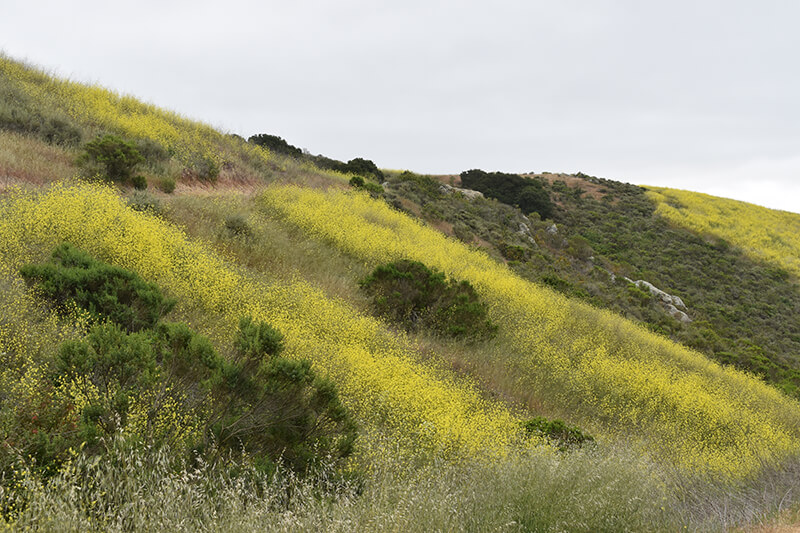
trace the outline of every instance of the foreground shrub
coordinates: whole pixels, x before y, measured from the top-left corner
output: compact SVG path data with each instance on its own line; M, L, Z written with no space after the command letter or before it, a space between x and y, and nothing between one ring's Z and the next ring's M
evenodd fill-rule
M372 296L373 306L377 314L391 320L409 331L426 328L444 335L476 339L493 337L498 328L488 320L485 307L469 282L446 279L445 275L416 261L402 260L377 267L368 277L361 281L362 288Z
M147 189L148 185L147 181L145 177L141 175L134 175L131 181L135 189L139 190L143 190Z
M23 413L8 432L14 445L0 451L0 479L14 450L37 459L42 471L52 475L72 452L85 446L87 453L103 453L103 442L122 433L147 445L165 445L198 452L215 463L221 458L251 461L262 469L273 470L276 460L301 473L316 467L323 457L332 464L352 453L356 435L355 423L341 403L334 383L317 376L308 361L281 358L283 335L266 323L243 318L229 354L223 358L209 340L182 323L159 322L160 315L173 305L165 302L157 286L143 282L135 273L97 261L87 254L65 243L55 250L52 263L25 266L22 270L25 278L38 283L42 293L64 308L71 304L87 311L97 322L84 338L62 342L43 377L30 383L46 401L30 409L17 410L0 402L0 423L12 412Z
M161 317L171 310L175 302L165 298L156 284L146 282L133 272L97 260L66 242L54 250L50 263L25 265L19 270L22 276L30 285L36 285L41 295L53 301L59 308L64 309L73 304L87 311L97 320L109 319L129 332L133 332L153 327Z

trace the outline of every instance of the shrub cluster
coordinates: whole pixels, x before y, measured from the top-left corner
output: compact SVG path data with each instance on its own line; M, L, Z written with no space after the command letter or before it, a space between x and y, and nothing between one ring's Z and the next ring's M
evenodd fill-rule
M42 294L61 306L70 301L98 319L83 339L68 341L59 346L49 373L47 399L32 416L21 416L9 447L34 458L44 474L54 473L71 450L84 446L88 453L103 453L105 443L122 433L144 444L176 447L202 454L207 460L246 460L260 468L273 469L276 460L301 473L315 467L322 458L335 461L351 454L356 436L355 424L341 403L333 383L316 375L308 362L282 358L283 336L268 324L243 317L230 353L223 357L208 340L184 324L159 320L172 305L155 285L144 282L135 273L103 263L65 243L57 248L50 263L22 267L24 278L38 286Z
M443 273L429 268L419 261L401 260L396 262L378 266L368 277L361 281L361 286L372 298L372 304L377 314L398 324L406 330L413 331L423 328L448 336L475 339L492 338L498 329L488 318L485 305L481 302L477 293L469 282L447 279Z
M320 168L324 169L333 170L345 174L351 174L374 180L379 182L383 181L385 177L383 173L372 160L361 158L350 159L347 163L322 156L311 156L312 162Z
M497 172L488 173L479 169L474 169L460 173L462 187L479 191L489 197L494 198L504 203L517 206L526 214L534 212L538 213L543 219L551 217L554 211L554 205L547 191L539 180L524 178L520 175Z

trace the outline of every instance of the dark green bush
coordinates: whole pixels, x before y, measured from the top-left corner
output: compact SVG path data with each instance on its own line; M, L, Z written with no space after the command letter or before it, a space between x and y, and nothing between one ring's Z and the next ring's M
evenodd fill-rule
M143 190L147 189L148 185L147 181L145 177L141 175L136 175L132 178L131 182L133 186L136 190Z
M335 385L328 380L316 376L308 361L297 361L279 357L283 347L281 334L267 324L256 322L246 317L240 321L239 332L235 342L236 353L232 362L223 361L215 367L211 380L215 385L216 402L222 402L224 408L216 419L211 421L211 429L219 445L230 450L240 450L249 454L283 460L298 471L306 470L323 457L335 460L345 457L352 453L356 435L356 426L339 399Z
M357 174L365 177L369 177L382 182L384 175L373 161L361 158L355 158L350 160L349 160L342 170L343 172Z
M526 214L534 212L539 214L542 219L551 217L555 207L541 181L537 179L524 178L516 174L512 174L497 172L488 173L478 169L468 170L460 174L462 187L479 191L488 197L493 198L512 206L516 205Z
M189 448L204 452L209 460L234 457L255 459L263 465L280 461L301 473L313 467L323 458L336 461L351 454L356 436L355 424L339 401L337 390L330 381L317 377L307 361L294 361L280 357L282 335L267 324L245 318L241 321L232 361L220 356L208 340L181 323L161 323L154 329L128 334L112 322L94 326L85 340L67 342L60 347L54 370L54 382L85 397L80 413L67 413L77 428L67 432L55 443L77 447L83 442L94 453L102 452L101 439L115 435L128 427L131 410L136 405L141 419L143 406L145 420L140 419L133 437L150 444L175 444L188 433L199 435L199 440L184 442ZM51 445L50 459L55 460L63 450Z
M546 438L555 444L559 449L564 450L575 447L579 447L594 442L594 438L584 433L577 427L566 425L562 420L556 419L550 421L543 417L535 417L528 421L524 422L523 427L527 434L533 436L540 436Z
M63 309L72 303L87 311L98 320L109 319L128 331L133 332L153 327L163 315L170 311L174 304L172 300L166 299L155 284L146 282L133 272L96 260L86 253L64 242L53 252L51 261L43 264L32 264L23 266L20 271L26 282L37 287L41 294Z
M219 178L220 168L216 161L210 155L198 155L194 157L190 167L184 171L188 176L201 181L214 182Z
M488 319L486 308L469 282L447 279L444 274L415 261L403 260L377 267L369 276L360 282L361 287L372 297L373 308L377 314L394 322L410 332L423 328L443 335L473 339L484 339L494 337L497 327Z
M352 176L350 180L349 181L350 186L354 187L355 188L363 188L365 183L363 177L359 176L355 175L357 176Z
M134 144L113 135L103 135L86 144L84 153L79 158L79 163L84 164L90 163L100 165L104 170L104 177L110 181L124 183L130 179L137 166L145 161Z
M302 157L303 153L300 148L290 145L282 138L276 135L264 134L257 134L248 138L248 142L266 148L272 152L286 155L297 158Z

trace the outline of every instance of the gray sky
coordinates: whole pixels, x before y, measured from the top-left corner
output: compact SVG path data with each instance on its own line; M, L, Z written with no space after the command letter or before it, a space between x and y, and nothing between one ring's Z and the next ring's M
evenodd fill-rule
M95 82L245 136L263 132L280 135L290 143L337 159L372 158L380 167L453 174L471 168L508 171L578 171L626 182L686 188L800 213L800 3L794 0L658 1L435 1L370 2L361 0L323 1L139 1L133 2L0 0L0 49L75 80Z

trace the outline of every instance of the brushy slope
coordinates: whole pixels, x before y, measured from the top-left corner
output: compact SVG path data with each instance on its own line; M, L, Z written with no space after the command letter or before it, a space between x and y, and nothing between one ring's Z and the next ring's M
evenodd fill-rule
M260 149L210 127L105 89L64 81L0 55L0 181L0 229L0 402L4 415L33 411L47 389L47 364L57 343L86 334L83 316L57 317L26 289L17 272L20 264L42 260L65 239L106 261L138 272L180 301L174 314L222 346L228 345L240 315L270 322L286 335L288 356L312 360L316 368L336 381L345 402L360 418L364 438L356 466L364 469L363 485L335 488L332 498L319 498L320 485L289 480L287 486L251 485L224 472L182 470L167 449L99 464L80 456L46 486L35 475L19 477L33 506L17 517L19 529L50 520L64 529L85 530L91 517L97 530L193 529L195 525L247 531L267 521L275 530L429 530L432 523L444 530L678 530L678 522L703 531L754 520L782 507L797 483L791 470L800 445L800 409L797 402L745 374L719 365L609 312L601 311L521 278L501 262L454 241L363 194L274 186L248 202L260 210L248 236L210 238L208 213L227 226L236 204L211 195L216 168L224 185L244 184L249 192L268 182L294 182L331 190L345 186L347 177ZM367 316L356 281L379 262L415 258L474 284L491 306L491 319L500 325L499 338L470 345L393 332L391 326ZM196 196L146 198L137 206L162 204L186 230L129 208L117 189L82 183L34 188L73 175L81 144L108 132L125 137L159 161L144 172L148 179L168 176L193 186L206 179ZM535 414L557 415L579 424L598 438L598 447L565 453L519 438L521 418ZM8 509L15 495L0 488L0 509ZM491 228L507 238L517 230L499 223ZM9 183L32 185L27 191L9 190ZM508 205L499 218L516 222ZM206 214L188 214L198 202ZM268 257L275 247L284 247L279 258ZM170 489L152 494L153 485ZM285 502L287 490L298 497Z
M530 176L544 185L557 206L552 220L539 220L535 214L527 218L518 208L492 200L466 197L443 189L440 181L406 172L389 176L385 197L395 206L419 217L431 226L449 232L464 242L475 243L527 279L546 285L566 295L615 312L723 363L758 375L792 397L800 398L800 282L785 269L746 252L724 239L677 225L659 214L644 188L585 175L541 174ZM683 300L688 317L679 317L658 297L634 285L633 280L643 280Z
M658 204L658 213L679 225L685 226L699 232L718 236L748 251L757 257L765 259L780 266L800 277L800 214L770 209L740 201L716 197L700 193L666 188L648 187L650 191L648 195Z
M0 224L2 272L13 283L18 266L35 261L61 241L70 242L107 261L139 273L145 279L155 281L181 300L181 305L217 325L215 329L206 328L207 334L217 338L229 336L241 315L272 323L287 336L287 355L311 360L316 367L336 380L346 403L364 418L389 426L421 447L497 455L517 437L520 421L501 405L486 403L468 382L449 379L442 371L416 363L403 340L387 334L377 320L360 315L346 304L329 298L303 281L285 284L263 285L248 279L203 245L188 239L183 233L157 219L131 210L110 188L90 185L56 186L40 196L19 193L4 202ZM0 351L14 353L14 347L0 332Z
M423 261L451 275L470 281L489 303L491 320L502 325L500 335L508 352L503 361L525 386L547 391L548 401L569 406L589 420L594 419L607 431L640 433L652 439L650 447L661 445L658 453L693 471L736 477L750 475L764 465L796 452L800 433L800 411L797 404L773 389L737 371L717 365L706 358L610 314L572 301L521 279L480 252L474 252L365 195L333 192L325 193L293 187L269 188L261 197L266 207L310 233L332 241L344 250L374 265L403 257Z

